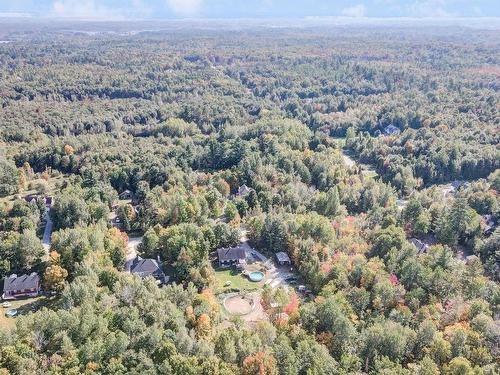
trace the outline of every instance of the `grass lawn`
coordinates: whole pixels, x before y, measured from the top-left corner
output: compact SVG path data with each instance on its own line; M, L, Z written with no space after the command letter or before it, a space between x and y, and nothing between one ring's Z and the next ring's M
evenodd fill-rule
M235 288L246 291L258 289L259 283L249 281L247 277L243 275L240 271L236 271L232 269L217 269L215 273L216 274L217 284L218 290L223 291L227 291ZM227 281L232 283L228 286L224 286Z
M0 330L9 330L15 327L16 321L19 316L24 315L37 310L48 304L49 300L45 297L41 297L31 298L7 301L1 301L1 303L8 302L13 305L7 308L0 307ZM17 309L19 314L15 317L9 318L4 315L9 309Z
M47 191L46 195L50 195L54 194L62 185L67 177L61 174L55 177L51 177L48 181L41 179L40 178L29 181L30 184L35 185L38 183L44 183L47 187ZM37 194L37 191L34 189L29 189L24 191L4 197L0 197L0 204L6 204L8 209L12 208L13 204L16 199L17 195L19 195L22 197L33 194Z

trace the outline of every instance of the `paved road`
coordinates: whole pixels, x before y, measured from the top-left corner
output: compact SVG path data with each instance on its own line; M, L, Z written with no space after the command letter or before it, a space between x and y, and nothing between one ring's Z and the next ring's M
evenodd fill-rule
M48 256L49 253L51 240L51 235L53 228L53 223L51 219L48 210L45 214L46 225L44 231L43 237L42 240L42 244Z

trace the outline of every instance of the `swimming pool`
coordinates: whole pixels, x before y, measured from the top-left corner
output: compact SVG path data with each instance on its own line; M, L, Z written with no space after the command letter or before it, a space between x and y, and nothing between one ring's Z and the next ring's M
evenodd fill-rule
M264 273L257 271L253 271L255 272L251 272L248 276L250 280L254 282L258 282L262 280L264 277Z

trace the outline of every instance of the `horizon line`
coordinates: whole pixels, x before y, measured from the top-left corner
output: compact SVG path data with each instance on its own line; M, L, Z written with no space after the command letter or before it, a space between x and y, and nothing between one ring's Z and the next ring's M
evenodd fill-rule
M135 21L273 21L286 21L333 20L357 21L362 20L391 21L395 20L408 21L433 20L438 21L452 21L491 20L500 20L500 16L421 16L389 16L385 17L365 16L358 17L356 16L330 15L311 15L296 17L290 17L284 16L278 17L274 16L246 17L164 17L160 18L148 17L140 17L136 18L132 17L65 17L50 15L40 15L31 13L19 12L0 12L0 19L22 19L41 20L70 21L114 21L118 22Z

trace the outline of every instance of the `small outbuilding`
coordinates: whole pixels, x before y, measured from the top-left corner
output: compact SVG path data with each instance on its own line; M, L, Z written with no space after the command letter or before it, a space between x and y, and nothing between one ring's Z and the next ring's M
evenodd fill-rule
M287 253L283 252L279 252L275 254L276 259L279 265L291 265L291 261Z
M135 274L142 278L151 277L155 278L160 284L165 284L168 280L161 268L161 263L154 259L144 259L137 255L136 257L126 262L124 268L125 271L130 273Z
M40 292L41 287L40 278L37 273L34 272L28 275L19 275L13 274L4 280L4 286L2 298L5 300L14 299L20 297L36 297Z
M236 266L241 265L246 263L246 254L245 250L241 245L236 247L226 248L221 248L217 250L218 253L219 265L223 267L231 266L235 265Z

